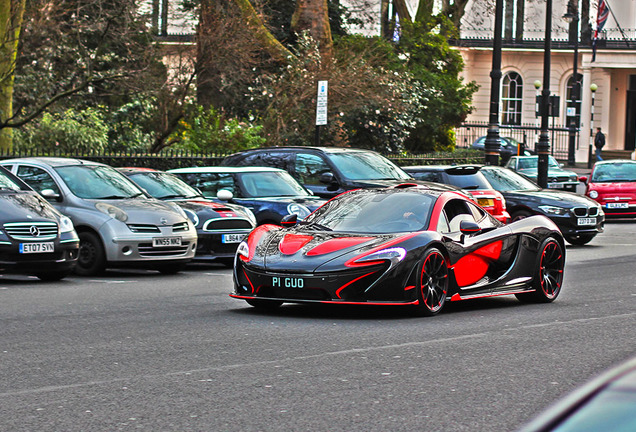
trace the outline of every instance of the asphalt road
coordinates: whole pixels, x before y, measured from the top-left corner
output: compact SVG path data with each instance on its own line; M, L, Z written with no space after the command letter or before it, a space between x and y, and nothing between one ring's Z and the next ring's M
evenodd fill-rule
M411 431L513 431L559 397L601 371L636 354L636 277L636 223L612 223L586 247L568 247L564 289L557 301L548 305L523 305L512 297L449 304L441 315L431 318L412 318L401 308L312 307L287 304L274 313L258 313L241 301L229 298L231 271L218 267L196 267L171 277L151 272L110 272L104 277L89 279L73 277L59 283L43 283L31 278L0 276L0 431Z

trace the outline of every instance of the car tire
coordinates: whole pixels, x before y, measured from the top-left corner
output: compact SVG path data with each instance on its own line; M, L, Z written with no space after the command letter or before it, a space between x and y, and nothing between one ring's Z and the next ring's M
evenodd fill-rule
M511 222L515 222L528 217L531 216L531 213L525 210L516 210L518 211L514 211L511 215Z
M49 282L53 282L58 281L64 278L70 274L70 271L66 270L64 271L54 271L43 273L36 274L36 277L43 281Z
M554 301L560 293L563 280L563 271L565 263L565 258L561 244L555 238L551 237L543 242L539 250L534 278L532 284L535 291L528 293L524 293L516 294L516 297L523 302L540 303L548 303Z
M284 303L281 301L272 300L256 299L247 299L246 302L253 307L258 309L265 310L272 310L279 307Z
M82 232L78 234L80 242L78 260L75 269L75 273L82 276L90 276L102 273L105 269L105 264L106 262L104 249L100 239L97 235L91 232Z
M573 245L584 245L590 242L596 235L596 232L591 234L568 235L564 236L565 240L569 243Z
M418 304L416 307L417 314L421 316L433 316L438 314L442 309L445 304L448 291L449 281L449 274L448 265L446 259L440 250L436 248L430 248L425 253L421 263L418 268L418 280L416 285L418 298Z

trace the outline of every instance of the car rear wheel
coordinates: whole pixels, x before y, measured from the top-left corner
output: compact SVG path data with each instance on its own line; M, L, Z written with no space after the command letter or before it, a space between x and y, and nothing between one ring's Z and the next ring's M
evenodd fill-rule
M548 238L543 243L539 251L538 263L533 284L534 292L519 294L516 295L519 300L527 302L546 303L554 301L560 293L563 280L563 272L565 261L563 250L561 244L553 238Z
M250 299L245 301L250 305L258 309L267 310L271 310L279 307L284 303L281 301L270 300L256 299Z
M105 268L105 253L100 238L92 232L81 232L79 235L80 243L78 261L75 270L76 273L83 276L87 276L96 275L103 272Z
M590 242L596 235L596 232L591 234L568 235L564 236L565 240L571 244L574 245L584 245Z
M430 248L425 254L420 269L420 275L418 283L418 300L417 311L420 316L432 316L438 314L442 309L445 303L448 290L449 280L449 275L448 266L445 258L441 251L435 248Z

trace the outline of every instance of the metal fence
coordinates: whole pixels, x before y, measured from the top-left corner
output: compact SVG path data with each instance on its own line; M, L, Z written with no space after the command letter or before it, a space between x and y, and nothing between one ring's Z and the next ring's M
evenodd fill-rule
M500 125L500 135L506 137L510 137L523 144L527 149L534 150L539 137L540 128L535 125L530 125L529 124L516 126L506 125ZM549 128L550 152L557 160L567 160L568 156L569 133L569 129L562 126L553 125ZM488 123L465 123L456 129L457 148L469 148L478 138L487 135ZM576 139L577 150L581 144L579 132L577 130Z

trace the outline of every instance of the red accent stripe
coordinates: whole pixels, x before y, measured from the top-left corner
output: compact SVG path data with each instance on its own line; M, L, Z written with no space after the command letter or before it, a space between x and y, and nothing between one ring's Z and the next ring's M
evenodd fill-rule
M283 238L279 243L278 248L280 252L286 255L291 255L299 251L299 250L313 239L313 236L296 234L286 234Z
M357 281L365 277L374 273L376 273L376 271L375 271L368 273L357 278L347 283L336 290L336 295L338 298L342 298L340 296L340 292L348 286Z
M295 299L291 299L287 302L294 303L313 303L330 304L353 305L381 306L410 306L419 304L418 300L407 302L364 302L342 301L328 301L324 300L320 301L310 301L312 300L304 301ZM234 294L229 294L229 296L233 298L245 300L253 299L256 297L250 296L246 296ZM286 301L285 299L281 299L282 301Z
M325 254L333 252L357 245L373 239L373 237L341 237L328 240L323 243L318 245L310 250L305 254L308 256L312 256Z
M251 293L253 294L255 293L254 288L254 287L245 270L244 268L243 271L243 272L249 284L251 289Z

